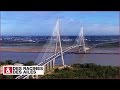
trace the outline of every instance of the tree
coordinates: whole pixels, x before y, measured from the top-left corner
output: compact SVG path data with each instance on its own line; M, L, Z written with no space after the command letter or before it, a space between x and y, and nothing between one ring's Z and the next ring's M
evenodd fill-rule
M1 73L0 78L1 79L3 79L3 75Z
M59 72L59 69L57 67L54 71L55 73Z
M5 63L6 64L10 65L13 64L12 60L6 60Z
M28 65L29 66L34 65L36 64L32 61L29 61L25 63L26 67Z
M45 76L41 77L44 78L117 78L119 74L119 68L117 67L107 66L103 66L92 64L76 64L72 65L73 69L71 69L67 67L67 68L60 69L56 68L55 71L55 73L49 75L49 74Z
M120 79L120 67L118 67L118 76Z
M5 63L1 61L0 64L0 65L4 65Z
M20 63L18 60L14 63Z
M5 79L13 79L13 75L7 75L6 74Z
M64 68L62 69L68 71L72 70L68 67L66 67Z

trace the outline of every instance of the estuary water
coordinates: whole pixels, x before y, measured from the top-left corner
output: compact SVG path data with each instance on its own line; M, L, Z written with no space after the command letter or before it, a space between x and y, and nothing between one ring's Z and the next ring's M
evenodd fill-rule
M114 66L120 66L120 49L118 48L93 48L95 49L91 49L88 53L87 51L87 54L71 53L65 53L64 56L65 64L69 65L77 63L82 63L80 64L89 63L96 63L94 64L109 66L107 65ZM35 52L37 53L29 52L5 52L1 51L3 52L0 52L0 61L9 60L17 61L22 62L32 61L36 61L36 60L38 56L41 57L46 53L41 53ZM61 58L62 57L59 57L57 58L55 63L60 65L61 63L62 65Z

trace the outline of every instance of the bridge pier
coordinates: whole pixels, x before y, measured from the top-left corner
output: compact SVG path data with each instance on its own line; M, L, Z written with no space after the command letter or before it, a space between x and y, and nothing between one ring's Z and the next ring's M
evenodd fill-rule
M79 45L78 49L79 47L79 54L81 51L81 47Z
M46 71L49 71L50 69L50 65L51 67L50 62L46 64Z
M47 63L46 66L46 71L50 70L49 69L49 63Z
M52 60L52 61L44 65L44 73L46 73L52 69L54 68L54 60Z
M50 69L53 69L54 67L54 61L53 59L50 63L51 67L50 65Z
M49 62L48 65L48 70L50 70L54 68L54 60L53 60Z
M51 62L49 62L48 65L48 70L51 70Z
M48 72L47 71L47 64L45 64L44 67L44 73Z

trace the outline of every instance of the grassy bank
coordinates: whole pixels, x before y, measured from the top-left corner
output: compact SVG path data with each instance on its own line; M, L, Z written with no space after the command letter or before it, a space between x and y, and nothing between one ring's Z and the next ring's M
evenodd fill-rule
M120 78L120 69L119 67L107 66L102 66L91 63L87 64L88 63L84 64L74 64L69 67L66 67L61 69L58 67L55 69L54 69L53 73L44 75L45 76L40 76L40 79L65 79L63 78L68 79L90 79L88 78L93 79L107 79L111 78L109 79L114 78L112 79L116 78ZM0 75L0 79L13 79L17 76L7 75L9 76L5 75ZM1 62L0 65L7 65L5 64L9 65L8 64L10 65L16 63L11 61L13 60L8 60L4 62ZM27 66L34 65L34 62L30 61L25 63L23 64L25 65L29 65Z
M97 46L95 47L98 48L119 48L120 46L119 47L119 42L115 42L117 43L109 43Z
M71 68L67 67L63 69L61 69L61 70L57 68L57 69L54 70L54 73L49 75L49 74L42 77L43 78L50 79L54 78L58 79L61 78L65 79L63 78L72 79L70 78L75 79L89 79L87 78L93 79L97 78L98 79L115 78L119 78L119 67L105 66L96 65L91 63L92 64L75 64L71 65Z

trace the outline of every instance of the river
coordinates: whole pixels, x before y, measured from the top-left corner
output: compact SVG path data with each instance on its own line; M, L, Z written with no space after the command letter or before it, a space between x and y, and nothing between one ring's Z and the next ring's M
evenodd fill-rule
M65 53L64 56L65 64L69 65L77 63L82 63L80 64L89 63L96 63L94 64L109 66L107 65L114 66L120 66L120 54L118 54L120 49L118 48L95 48L91 50L88 53L88 54L71 53ZM35 61L39 55L40 58L41 57L42 57L44 53L39 53L35 52L37 53L29 52L5 52L1 51L3 52L0 52L0 61L6 60L10 60L17 61L17 60L21 62L26 62L30 60ZM56 64L61 64L61 57L58 57L56 60ZM98 54L100 53L105 53L103 54ZM116 53L117 54L112 54L112 53ZM109 53L111 54L108 54Z

